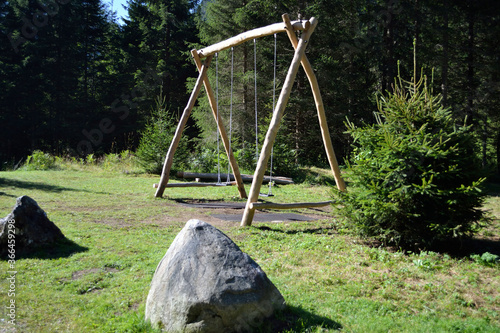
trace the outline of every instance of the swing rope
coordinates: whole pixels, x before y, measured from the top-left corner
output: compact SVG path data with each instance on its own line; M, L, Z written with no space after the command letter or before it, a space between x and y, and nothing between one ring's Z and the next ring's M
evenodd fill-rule
M257 65L256 44L256 39L253 40L254 44L254 93L255 107L254 105L255 113L255 126L256 156L256 160L257 162L259 158L258 139L258 120L257 99Z
M274 115L276 104L276 79L277 57L277 34L274 34L274 66L273 87L273 113ZM268 196L273 196L272 191L272 186L273 180L272 182L273 168L273 159L274 147L272 147L270 159L270 176L269 185Z
M216 62L216 108L217 110L216 114L217 130L216 134L217 140L217 174L218 172L217 185L223 184L221 182L220 161L220 145L219 134L220 130L219 121L219 97L218 76L218 53L215 54Z
M216 81L215 85L216 95L216 104L217 112L216 111L217 122L217 185L226 185L230 183L230 164L228 160L228 169L226 183L222 183L221 178L220 155L220 142L219 135L220 131L219 116L219 91L218 68L218 53L215 53L216 63ZM259 156L258 145L258 114L257 91L257 66L256 39L254 39L254 82L255 104L255 125L256 147L256 159L258 160ZM232 122L233 100L234 70L234 48L231 46L231 58L230 101L229 133L229 152L232 148ZM277 57L277 35L274 33L274 53L273 98L273 113L275 112L276 102L276 79ZM263 196L273 196L272 191L273 181L272 183L273 167L274 146L271 151L270 162L270 177L268 194Z
M274 63L273 68L274 66L273 87L273 103L272 110L273 114L274 114L276 106L276 79L277 57L277 36L278 35L274 34ZM260 196L266 197L275 196L272 194L273 178L272 180L273 170L273 162L274 148L273 146L271 150L270 161L270 174L268 186L268 192L267 194L263 193L259 193Z
M230 108L229 129L229 151L231 151L232 147L232 121L233 101L233 86L234 78L233 80L234 74L233 76L234 70L234 49L235 48L231 47L231 67L230 96ZM230 184L230 164L228 160L228 165L227 178L226 183Z

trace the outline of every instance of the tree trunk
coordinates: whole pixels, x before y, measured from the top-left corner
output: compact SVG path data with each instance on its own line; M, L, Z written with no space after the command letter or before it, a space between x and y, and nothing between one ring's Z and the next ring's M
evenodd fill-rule
M395 75L394 74L395 65L394 56L394 22L395 18L393 15L392 19L386 21L387 24L384 28L384 33L383 38L385 50L385 55L383 60L382 89L383 92L387 91L390 87ZM386 6L386 10L389 11L391 10L390 6L392 1L387 1Z
M469 124L475 124L474 103L475 88L474 79L474 53L475 33L474 29L475 23L475 10L474 6L473 1L470 1L469 4L467 19L468 23L468 32L467 55L467 63L466 86L467 84L466 91L467 97L466 114Z
M296 154L295 155L295 164L298 165L299 163L300 146L301 132L301 106L300 104L303 98L302 90L301 77L301 72L297 73L295 94L297 95L297 99L298 101L296 110L294 110L295 115L295 133L294 137Z
M497 162L497 171L500 176L500 131L498 131L497 136L496 144Z
M414 46L414 52L416 59L414 59L415 62L418 57L418 49L420 45L420 34L421 22L420 17L421 13L420 12L420 8L418 0L415 0L415 19L414 23L415 27ZM418 73L414 73L415 77Z
M441 85L442 97L443 95L442 103L445 108L448 104L448 84L449 52L449 10L449 5L448 0L445 0L443 8L443 17L444 21L443 28L443 49L442 66Z
M247 123L248 119L253 119L249 112L248 101L249 103L248 94L248 86L244 78L243 87L243 116L244 114L242 125L242 130L243 128L242 134L243 142L246 143L247 139L250 139L251 135L250 136L251 131L249 130L247 133ZM248 69L247 63L248 57L248 48L246 42L243 46L243 76L245 79Z
M488 120L487 122L487 117L485 114L484 118L482 134L482 167L485 168L487 164L487 149L488 131L487 126Z
M171 85L172 87L171 78L171 74L167 70L167 68L165 68L166 73L163 76L163 89L162 89L167 107L167 110L171 105L172 92ZM169 49L171 42L170 33L171 35L171 29L170 24L168 21L166 24L166 30L164 34L163 45L163 56L165 65L170 63L170 49ZM163 18L166 19L168 18Z

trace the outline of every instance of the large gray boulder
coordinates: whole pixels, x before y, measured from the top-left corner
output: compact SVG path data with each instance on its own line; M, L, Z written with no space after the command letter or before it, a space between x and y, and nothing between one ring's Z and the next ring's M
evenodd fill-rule
M25 253L40 246L50 244L65 238L60 229L52 222L48 218L46 213L39 206L35 200L27 196L22 196L16 199L16 204L11 213L4 218L0 220L0 257L5 257L8 252L8 244L15 250L15 254ZM11 235L9 244L9 232Z
M285 303L281 294L254 260L240 250L236 244L219 230L207 223L194 219L189 221L176 237L155 271L146 303L146 319L151 321L153 325L159 327L168 332L211 332L215 333L236 332L251 332L261 326L265 319L273 315L276 310L285 308Z

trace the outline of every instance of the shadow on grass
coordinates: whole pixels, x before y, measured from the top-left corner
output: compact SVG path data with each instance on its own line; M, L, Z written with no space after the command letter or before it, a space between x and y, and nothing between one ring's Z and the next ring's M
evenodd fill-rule
M264 324L261 319L254 323L256 325L249 324L245 327L241 327L236 332L252 332L273 333L296 332L310 332L321 331L321 329L336 330L341 330L343 326L339 323L326 317L314 314L300 307L291 306L287 306L285 310L279 312L272 317L264 320ZM135 326L130 327L131 331L138 332L156 332L160 333L161 331L153 328L149 320L147 322L142 315L138 315L136 312L131 315L132 320L128 320Z
M442 242L424 250L428 250L449 255L456 258L468 258L475 253L480 255L486 252L500 256L500 237L495 237L493 238L467 238L460 240L451 240L447 242ZM334 226L316 227L294 230L284 230L267 226L256 226L253 228L264 231L272 231L291 235L304 233L305 234L312 234L331 235L338 234ZM365 240L363 243L369 247L376 248L383 247L383 245L380 241L374 240ZM396 247L387 245L385 248L391 251L398 251ZM413 252L419 252L419 249L409 249Z
M445 253L453 257L460 258L467 258L474 254L478 254L480 255L486 252L500 256L500 239L476 238L468 238L470 239L455 240L438 244L432 250L441 253Z
M474 238L454 239L447 241L437 242L433 245L427 248L397 248L396 246L386 245L384 246L382 242L376 240L364 239L361 243L371 248L383 248L391 252L401 251L406 254L411 253L417 254L423 251L430 251L442 254L446 254L457 259L465 259L470 258L471 255L476 254L481 255L486 252L500 256L500 237L495 237L493 238Z
M8 194L4 192L0 191L0 196L6 196L15 198L17 196L10 194Z
M33 249L17 251L16 254L16 259L51 259L66 258L76 253L85 252L89 250L88 248L80 245L66 238L49 245L40 246Z
M500 177L498 176L494 177L490 177L492 178L488 180L485 185L485 189L488 195L492 196L496 196L496 197L500 196Z
M287 235L302 234L313 234L330 235L337 234L336 228L332 225L333 226L317 227L308 228L293 230L285 230L274 228L273 228L266 226L255 226L255 229L258 229L264 231L272 231L280 233L289 234Z
M224 209L244 209L246 202L231 202L222 200L214 199L213 200L207 199L195 199L183 198L174 199L174 201L180 205L189 206L194 208L198 208L217 209L217 208Z
M301 307L291 306L288 305L286 309L277 314L272 318L266 321L261 330L263 332L286 332L293 331L304 332L315 331L315 329L321 329L338 330L342 329L342 325L339 323L327 317L317 315Z
M59 193L65 191L72 191L93 193L106 194L110 194L105 192L99 192L91 191L83 189L78 189L60 186L51 185L40 182L36 182L17 180L10 179L0 178L0 187L12 187L29 190L39 190L47 192ZM8 195L5 193L0 191L0 195Z

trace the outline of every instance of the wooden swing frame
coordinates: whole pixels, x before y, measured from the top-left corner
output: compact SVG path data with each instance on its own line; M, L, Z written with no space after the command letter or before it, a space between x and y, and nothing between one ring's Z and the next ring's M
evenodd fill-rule
M169 176L175 151L178 146L183 131L203 84L207 93L214 118L217 124L239 193L241 198L248 198L240 226L250 226L256 209L270 208L282 209L316 207L328 205L330 201L322 202L279 204L259 203L258 198L273 145L300 65L303 67L312 89L315 102L324 145L329 163L337 186L341 191L345 191L345 186L332 145L324 108L317 79L310 63L305 54L307 44L317 24L317 20L314 17L307 21L290 21L288 14L283 14L283 23L277 23L245 32L241 34L199 50L194 49L190 52L200 73L178 125L167 154L155 196L161 198L166 187L175 187L175 184L168 184ZM295 51L293 59L290 66L274 111L261 151L254 174L249 196L247 196L239 168L230 146L229 140L217 109L216 99L208 78L207 73L211 60L216 53L241 44L250 40L281 32L286 32ZM302 31L301 37L297 38L296 31ZM204 186L199 183L191 186ZM203 63L200 59L206 59ZM182 187L190 186L184 184Z

